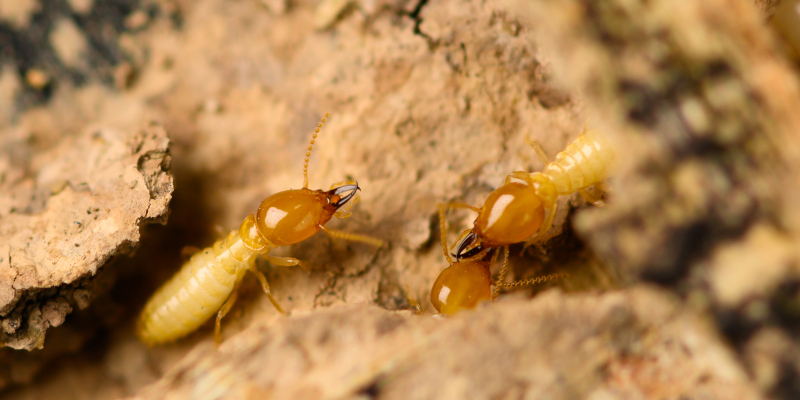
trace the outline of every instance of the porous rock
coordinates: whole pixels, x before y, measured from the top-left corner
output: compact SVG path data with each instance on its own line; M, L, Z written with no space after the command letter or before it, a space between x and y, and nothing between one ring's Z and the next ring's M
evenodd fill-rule
M193 398L352 399L370 398L393 399L444 399L546 398L555 399L600 398L659 399L690 398L721 399L757 399L761 398L737 363L734 354L720 342L713 329L696 316L681 312L674 297L649 287L639 287L629 291L566 296L555 290L531 300L512 297L451 318L439 319L402 312L392 312L367 305L340 306L266 323L257 323L225 342L218 350L209 345L197 347L158 382L142 390L136 398L144 400Z
M113 128L93 127L75 136L65 135L61 141L48 150L28 153L26 157L15 157L25 151L0 153L0 215L3 222L0 231L0 340L5 347L29 350L42 347L47 329L61 324L74 307L86 308L92 295L84 290L96 273L115 255L130 252L138 244L140 227L148 223L166 221L173 187L169 173L170 159L168 152L169 140L164 129L154 125L135 132L124 132Z

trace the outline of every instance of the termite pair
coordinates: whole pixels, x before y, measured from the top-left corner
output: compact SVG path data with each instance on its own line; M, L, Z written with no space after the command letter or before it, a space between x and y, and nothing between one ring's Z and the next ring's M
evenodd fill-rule
M271 249L300 242L323 230L332 237L361 242L380 247L384 242L366 236L330 230L324 226L332 217L345 218L350 216L350 210L359 200L359 185L355 182L349 181L332 185L329 191L308 189L308 162L316 139L329 114L326 114L316 128L307 150L303 168L304 184L302 189L288 190L271 195L260 204L256 215L251 214L243 221L238 230L232 231L227 237L196 253L183 265L179 272L163 285L146 304L137 323L137 335L143 343L151 345L173 341L194 331L216 313L214 342L219 343L221 322L236 300L238 286L247 270L252 272L260 282L264 291L277 310L284 312L272 295L266 278L256 267L255 262L258 255L265 256L273 265L294 266L299 264L299 260L289 257L274 257L268 255Z
M326 113L312 136L304 162L304 184L302 189L284 191L270 196L261 203L256 215L250 214L237 229L210 247L199 251L184 264L179 272L159 289L146 304L137 324L137 335L144 343L151 345L173 341L195 330L216 313L214 342L219 342L221 322L236 300L238 286L246 271L251 271L260 282L265 293L279 312L283 311L271 294L267 279L255 266L256 256L263 255L274 265L293 266L300 264L296 258L268 256L271 248L299 243L321 230L334 237L382 246L381 240L359 235L329 230L324 226L332 217L347 218L353 205L357 204L359 187L355 181L335 184L327 191L308 189L308 162L317 136L327 117ZM573 142L549 164L539 145L533 146L546 165L544 172L511 172L501 187L491 193L481 208L460 205L478 212L473 228L464 232L457 243L454 261L449 252L446 241L445 206L439 206L442 248L450 264L437 278L431 291L431 301L438 312L449 315L460 309L475 307L479 301L493 299L502 287L511 287L536 283L560 277L565 274L555 274L522 281L503 283L508 264L508 246L546 232L552 224L558 196L579 192L592 202L598 201L583 189L607 180L615 162L614 153L603 138L589 130ZM493 290L490 268L498 256L501 247L506 255Z
M538 144L533 143L536 153L545 165L544 171L531 173L516 170L507 176L503 185L491 193L481 208L459 204L439 205L442 250L450 265L442 271L431 289L430 300L436 310L443 314L451 314L461 309L473 308L481 301L494 299L501 288L533 284L565 276L565 274L556 274L508 283L503 282L508 265L509 245L531 240L534 235L542 236L551 226L554 218L558 196L578 192L593 203L598 204L600 199L584 190L608 179L614 169L615 154L605 139L595 131L586 131L550 162ZM447 247L445 220L446 209L453 206L469 208L479 213L472 229L464 230L455 245L454 261ZM493 289L490 268L498 256L500 247L504 252L504 261Z

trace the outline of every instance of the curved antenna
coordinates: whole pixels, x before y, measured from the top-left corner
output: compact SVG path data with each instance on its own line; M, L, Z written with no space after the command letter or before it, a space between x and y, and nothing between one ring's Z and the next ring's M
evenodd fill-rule
M558 273L532 278L525 280L516 281L509 283L502 283L501 287L506 287L513 288L519 286L532 285L542 283L550 280L569 277L569 273Z
M503 282L507 271L509 258L509 246L504 246L504 261L498 276L495 287L493 288L491 296L492 300L496 298L499 292L501 287L505 285Z
M318 135L321 129L329 116L329 113L326 113L319 123L313 134L306 152L303 171L304 177L304 184L303 188L306 189L308 188L308 166L309 160L313 146Z
M446 236L447 236L445 216L446 209L444 204L439 203L439 217L440 227L441 243L442 249L446 258L451 265L454 263L452 258L449 253L447 245L447 241Z

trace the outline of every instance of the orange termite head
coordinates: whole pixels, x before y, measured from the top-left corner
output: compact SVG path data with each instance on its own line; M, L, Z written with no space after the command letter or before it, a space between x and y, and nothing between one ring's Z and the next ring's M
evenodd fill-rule
M484 259L480 260L457 261L441 272L432 287L430 297L431 303L438 312L444 314L452 314L460 310L474 308L479 302L491 299L491 289L490 262Z
M546 201L543 201L540 195L541 190L532 184L516 182L508 182L491 193L481 208L471 231L462 237L455 254L456 260L467 259L477 256L485 249L500 247L524 241L538 231L544 221Z
M256 215L256 227L261 236L275 246L282 246L294 244L304 240L316 233L334 216L344 219L350 215L349 209L358 201L358 184L354 182L347 182L340 185L335 185L329 191L313 190L305 188L285 191L270 196L261 203ZM344 210L340 209L346 206Z

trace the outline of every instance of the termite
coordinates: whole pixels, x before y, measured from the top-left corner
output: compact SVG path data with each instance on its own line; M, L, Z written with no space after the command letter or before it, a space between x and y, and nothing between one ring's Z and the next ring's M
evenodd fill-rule
M440 313L448 314L463 308L472 308L481 300L494 299L501 288L532 284L562 276L558 274L508 283L503 283L508 264L509 245L527 241L536 235L541 236L551 227L556 210L558 195L569 195L578 192L593 204L601 204L601 199L586 191L588 187L602 183L610 177L615 167L615 154L605 139L593 130L585 132L558 154L553 162L549 162L541 147L535 142L531 143L545 166L544 171L531 173L520 171L511 172L506 178L503 185L491 193L481 208L455 203L440 206L440 223L442 231L442 244L445 255L451 265L440 273L431 290L431 302ZM455 245L454 261L446 248L444 217L445 210L452 207L469 208L478 213L472 229L464 230ZM499 248L503 248L505 259L499 273L497 284L490 291L491 279L489 267L499 254Z
M194 331L216 313L214 337L216 344L220 342L221 321L236 301L238 287L246 271L252 272L259 281L269 300L280 313L284 312L272 295L266 277L255 267L256 256L265 256L271 264L282 266L297 266L301 261L290 257L275 257L267 255L271 249L300 242L322 230L333 237L365 243L380 247L384 243L377 239L361 235L330 230L324 226L333 217L346 218L351 215L350 209L359 201L357 182L349 181L332 185L329 191L308 189L308 162L316 139L329 114L325 114L313 134L305 156L303 172L304 184L302 189L287 190L267 197L260 205L255 216L251 214L243 221L238 230L234 230L223 239L216 241L213 245L194 254L171 279L164 284L147 302L137 322L137 335L142 342L148 345L160 344L176 340Z
M439 207L441 239L441 246L445 256L450 265L442 271L435 281L431 290L430 299L431 303L439 313L447 315L453 314L462 309L471 309L477 306L479 302L491 300L496 296L499 287L510 288L541 283L551 280L568 276L566 273L559 273L506 283L502 283L508 262L508 247L504 247L505 259L494 291L492 288L491 267L496 261L499 254L498 248L489 248L482 255L467 259L454 261L448 249L446 239L445 211L446 205L440 203Z

